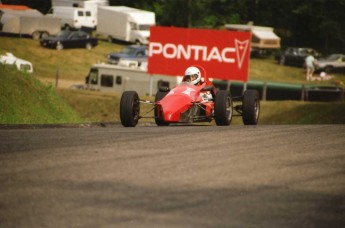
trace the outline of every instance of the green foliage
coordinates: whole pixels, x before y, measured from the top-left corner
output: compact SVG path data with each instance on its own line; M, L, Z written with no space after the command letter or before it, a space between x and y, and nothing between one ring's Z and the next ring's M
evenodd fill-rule
M219 28L227 24L235 23L246 24L252 21L255 25L275 27L277 33L282 39L282 46L303 46L312 47L327 54L333 52L345 52L345 24L342 22L345 21L345 0L278 0L190 0L150 0L146 1L142 0L134 0L130 1L122 0L110 0L110 5L125 5L150 10L156 11L157 24L165 26L190 27L211 28Z
M19 72L16 68L10 65L6 65L0 64L0 124L37 124L58 123L81 122L82 120L61 98L57 96L51 84L44 85L39 81L29 74Z
M345 0L249 0L129 0L109 0L109 5L123 5L153 11L156 13L157 24L165 26L210 28L219 28L227 24L233 23L246 24L253 21L255 25L274 27L279 36L282 38L282 46L305 46L312 47L326 54L334 52L345 52L345 22ZM7 1L3 0L3 3L27 5L46 13L52 2L44 0L26 1L25 0Z

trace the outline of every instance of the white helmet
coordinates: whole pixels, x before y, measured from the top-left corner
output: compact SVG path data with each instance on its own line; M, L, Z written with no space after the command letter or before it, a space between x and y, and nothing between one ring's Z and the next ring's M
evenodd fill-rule
M195 85L199 83L201 79L201 75L200 71L197 67L191 66L192 67L188 67L185 72L184 76L183 81L186 81L191 83Z

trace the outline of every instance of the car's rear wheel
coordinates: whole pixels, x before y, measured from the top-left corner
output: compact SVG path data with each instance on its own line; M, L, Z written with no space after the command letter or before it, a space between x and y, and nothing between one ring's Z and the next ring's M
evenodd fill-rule
M133 91L126 91L122 94L120 102L120 116L121 122L124 127L135 127L137 124L139 119L140 111L140 101L137 92Z
M157 106L155 106L154 111L155 121L158 127L159 126L167 126L170 124L167 122L165 122L162 116L163 115L160 115L159 111ZM157 102L164 98L168 93L168 92L157 91L156 95L155 96L155 102Z
M48 32L42 32L41 35L41 39L46 37L50 35L49 34Z
M69 24L65 24L62 28L64 29L62 30L71 30L71 26Z
M281 56L280 59L279 63L281 64L279 65L285 65L286 64L285 57L286 56Z
M60 42L58 42L56 46L57 51L58 50L62 50L64 47L62 43Z
M243 96L242 105L242 115L243 123L246 125L257 125L259 117L260 109L260 101L258 91L254 90L246 90Z
M230 125L231 121L232 121L233 109L233 105L231 96L227 93L229 92L224 90L219 90L221 91L218 91L215 98L214 107L214 115L215 121L218 126L223 126Z
M41 32L40 31L36 31L32 33L32 38L36 40L39 40L41 37Z

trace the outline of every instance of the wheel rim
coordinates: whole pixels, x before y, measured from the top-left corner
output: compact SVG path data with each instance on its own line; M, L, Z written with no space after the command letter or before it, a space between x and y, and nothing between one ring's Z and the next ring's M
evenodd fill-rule
M139 101L140 100L136 99L134 100L132 106L133 104L133 113L132 113L134 121L137 122L139 119L140 108Z
M257 99L255 100L254 111L255 118L257 121L259 114L259 103Z
M231 105L231 101L230 97L227 97L226 108L227 120L230 120L232 116L232 111L233 111L231 107L232 107Z

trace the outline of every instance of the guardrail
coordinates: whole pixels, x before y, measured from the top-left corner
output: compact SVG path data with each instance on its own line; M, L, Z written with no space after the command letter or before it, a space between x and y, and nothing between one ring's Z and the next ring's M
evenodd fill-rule
M281 83L262 81L249 81L245 83L236 81L232 81L214 80L213 83L218 89L226 90L230 91L232 96L241 96L246 89L254 89L259 91L262 100L290 100L313 101L344 101L345 94L344 96L345 91L343 87L337 86L311 85L297 84Z

